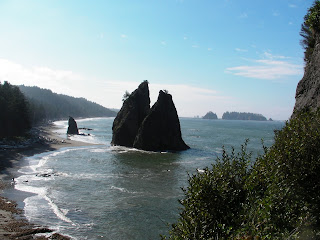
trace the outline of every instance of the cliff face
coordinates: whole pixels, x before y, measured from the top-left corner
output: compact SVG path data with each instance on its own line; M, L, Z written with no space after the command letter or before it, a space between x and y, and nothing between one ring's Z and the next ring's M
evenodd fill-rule
M144 81L146 82L141 83L137 89L125 100L122 107L118 113L113 123L113 128L112 126L113 133L111 145L117 145L129 147L132 147L139 128L142 122L150 109L150 102L149 93L148 82Z
M168 150L177 151L186 150L190 147L186 145L181 136L180 124L177 112L174 104L171 95L160 90L157 102L153 106L148 114L142 123L135 140L134 145L135 148L141 149L149 151L163 151Z
M320 107L320 34L316 34L316 42L310 61L306 65L304 75L298 84L296 91L296 102L294 108L292 118L299 112L306 109L315 110Z

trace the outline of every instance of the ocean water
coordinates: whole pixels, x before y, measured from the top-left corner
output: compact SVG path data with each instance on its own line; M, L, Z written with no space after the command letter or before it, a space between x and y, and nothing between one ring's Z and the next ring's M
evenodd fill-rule
M26 163L19 171L20 176L16 180L15 190L32 193L24 201L24 209L26 218L33 223L47 226L61 233L77 239L109 239L113 240L132 239L142 240L153 239L160 239L159 235L168 233L168 224L174 223L178 219L180 205L177 201L183 197L182 187L187 186L188 173L195 173L197 169L202 169L212 164L222 151L222 146L229 150L233 146L238 150L246 138L250 139L248 148L255 155L262 153L261 139L264 139L264 144L269 146L273 143L274 129L280 129L284 126L283 122L230 121L218 120L209 120L180 118L183 139L192 149L178 153L164 152L147 152L129 148L110 146L113 118L78 119L78 127L92 128L92 131L83 131L91 136L76 136L71 139L100 144L85 147L71 148L64 148L60 150L41 154L25 159ZM67 121L54 122L58 128L57 133L66 138Z

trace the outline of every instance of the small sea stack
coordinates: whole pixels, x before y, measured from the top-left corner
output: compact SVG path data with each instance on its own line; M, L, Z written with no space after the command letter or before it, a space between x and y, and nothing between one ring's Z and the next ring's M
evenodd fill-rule
M73 117L69 117L68 124L67 134L71 134L78 135L79 133L78 129L77 124Z

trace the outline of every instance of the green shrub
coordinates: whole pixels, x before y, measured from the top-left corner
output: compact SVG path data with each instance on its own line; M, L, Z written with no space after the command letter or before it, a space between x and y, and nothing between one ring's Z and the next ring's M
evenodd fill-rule
M251 154L246 152L247 140L239 153L235 153L234 148L229 155L223 147L222 158L218 158L215 164L212 165L212 169L206 168L203 173L198 173L189 177L189 186L184 190L185 198L179 202L183 205L183 210L177 223L172 226L169 239L225 239L229 238L234 230L240 227L242 221L241 217L243 214L243 206L246 199L246 190L244 187L246 180L249 175L249 165L251 161Z
M202 173L198 173L189 177L189 185L184 191L185 196L181 203L183 207L177 223L173 225L169 233L169 239L320 239L320 183L319 179L320 167L320 111L315 112L304 112L287 122L282 130L275 132L275 142L269 149L264 146L264 154L258 157L251 168L251 154L246 151L247 141L239 153L235 153L233 149L230 155L224 149L222 157L218 159L211 169L207 169Z

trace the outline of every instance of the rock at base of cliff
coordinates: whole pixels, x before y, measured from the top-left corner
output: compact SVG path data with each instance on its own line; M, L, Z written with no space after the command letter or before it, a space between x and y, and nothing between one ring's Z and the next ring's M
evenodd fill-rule
M76 121L73 119L75 118L69 117L68 125L67 134L74 134L78 135L79 133Z
M134 147L140 149L150 151L180 151L189 149L190 147L186 145L182 138L181 133L180 123L175 106L172 100L172 96L160 90L157 102L153 106L148 114L142 123L134 142Z

